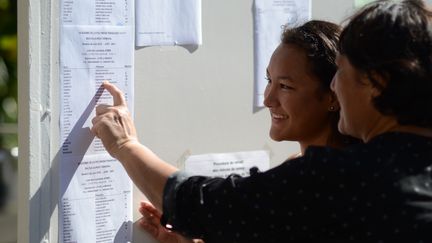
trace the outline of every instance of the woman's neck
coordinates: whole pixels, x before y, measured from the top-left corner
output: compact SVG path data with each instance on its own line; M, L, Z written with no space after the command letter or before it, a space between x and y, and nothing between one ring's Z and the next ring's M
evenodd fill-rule
M304 154L306 149L310 146L326 146L334 148L341 148L344 146L342 141L330 141L332 140L328 138L324 140L318 140L314 142L299 142L300 146L300 152L302 156Z
M419 127L417 126L399 126L389 131L398 132L410 133L414 134L427 137L432 137L432 129Z
M363 141L366 142L370 141L373 138L381 134L389 132L401 132L410 133L422 136L431 137L432 137L432 129L428 128L418 127L420 126L406 125L400 125L395 118L386 116L382 116L368 132L362 137Z
M304 154L305 150L310 146L327 146L335 148L340 148L344 146L344 144L343 139L340 138L339 134L334 134L338 131L334 131L330 126L328 129L323 130L321 134L318 134L312 138L301 140L298 141L300 146L301 154Z

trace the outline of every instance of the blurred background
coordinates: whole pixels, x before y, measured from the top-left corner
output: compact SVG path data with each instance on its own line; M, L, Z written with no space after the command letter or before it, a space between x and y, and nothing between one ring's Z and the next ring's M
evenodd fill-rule
M17 158L18 154L17 123L17 48L17 0L0 0L0 243L5 243L16 242L17 236L17 209L16 205L17 195Z

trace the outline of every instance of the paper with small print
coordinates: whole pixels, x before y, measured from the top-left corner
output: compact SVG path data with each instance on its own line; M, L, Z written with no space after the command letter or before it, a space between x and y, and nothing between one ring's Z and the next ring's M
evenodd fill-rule
M354 4L356 8L359 8L373 1L374 0L355 0Z
M305 22L311 18L311 0L254 0L254 36L255 80L255 86L254 107L263 107L264 93L267 84L266 75L266 71L271 55L280 42L280 38L284 26L294 27Z
M112 96L100 86L105 79L119 87L124 92L131 112L133 109L134 19L134 0L61 0L60 33L60 132L61 145L59 160L60 187L59 204L59 242L132 242L132 183L121 164L106 152L100 140L95 138L90 130L92 126L91 121L95 114L95 106L101 103L112 104Z
M216 177L226 177L234 173L243 176L249 176L249 169L256 166L261 171L265 171L269 169L270 163L269 155L268 151L253 151L230 153L219 153L209 154L193 155L188 157L185 162L185 171L194 175L200 175Z
M162 46L185 45L200 45L202 42L201 17L201 0L136 0L136 46Z

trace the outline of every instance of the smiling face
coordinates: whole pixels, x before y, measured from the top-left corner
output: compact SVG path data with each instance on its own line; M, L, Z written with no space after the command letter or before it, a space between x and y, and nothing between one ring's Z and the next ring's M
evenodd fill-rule
M281 44L272 55L267 71L269 81L266 88L264 104L269 108L272 120L270 131L270 136L273 140L278 141L286 140L303 142L313 144L318 140L327 139L331 131L330 108L332 106L337 110L338 108L330 92L325 92L320 85L320 80L312 74L305 51L293 44Z
M349 135L368 141L370 136L376 131L373 130L381 124L384 116L377 111L373 104L372 98L380 93L373 86L367 76L356 69L349 61L347 57L343 55L339 55L337 61L338 69L331 84L331 88L335 93L340 103L340 117L338 125L338 128L341 133Z

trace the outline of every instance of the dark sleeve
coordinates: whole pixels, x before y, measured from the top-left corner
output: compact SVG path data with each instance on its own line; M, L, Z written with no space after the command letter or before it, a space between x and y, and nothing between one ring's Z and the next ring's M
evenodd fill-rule
M276 167L264 172L253 173L248 177L242 177L238 175L232 175L225 179L199 176L188 177L181 173L174 174L168 181L164 189L163 216L162 223L171 225L173 230L191 238L201 238L208 242L221 242L221 238L227 242L284 242L288 240L307 241L311 235L323 226L333 223L328 221L337 210L345 207L339 204L340 195L346 195L350 188L346 187L341 188L339 181L334 179L340 171L338 167L344 159L329 156L329 151L317 148L309 150L307 154L303 157L287 161Z
M242 242L249 237L252 243L260 239L265 241L268 235L276 233L275 228L285 230L286 217L294 218L293 212L299 211L298 208L304 209L305 197L311 197L302 193L300 180L307 180L307 175L300 169L302 165L301 158L284 163L273 169L262 173L251 170L251 176L243 177L234 174L225 179L200 176L188 176L181 172L174 174L169 178L164 190L163 213L161 223L171 229L191 238L200 238L208 242L217 242L221 239L238 239ZM298 194L295 200L289 192L290 190ZM297 216L303 221L305 214ZM284 209L291 206L290 210Z
M171 228L177 218L176 213L176 200L177 192L179 187L183 182L189 178L188 174L182 171L178 171L169 177L164 188L163 197L163 214L161 219L161 223L164 227ZM168 214L171 217L168 220Z
M209 230L208 224L211 219L211 214L208 209L219 199L226 200L217 196L222 192L232 191L236 179L241 177L233 174L226 179L201 176L190 176L184 172L177 172L170 176L164 188L163 203L163 215L160 223L169 229L180 233L191 238L198 238L205 239L207 234L204 232Z

